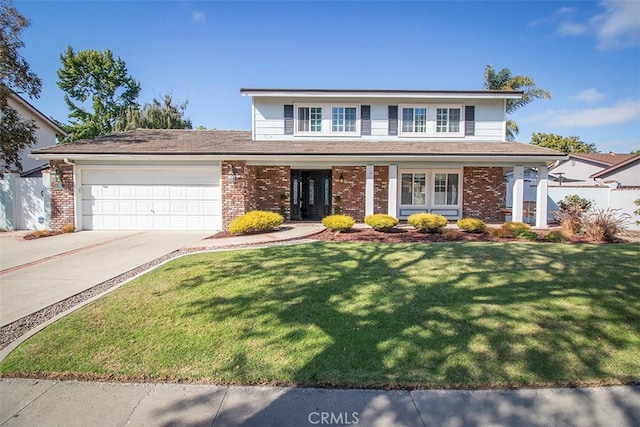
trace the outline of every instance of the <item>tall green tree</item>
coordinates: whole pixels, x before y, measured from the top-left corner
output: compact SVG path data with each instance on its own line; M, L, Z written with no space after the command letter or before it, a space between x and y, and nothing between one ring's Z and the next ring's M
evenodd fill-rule
M133 106L126 109L125 113L116 120L114 127L114 131L118 132L136 129L192 129L192 124L190 120L184 117L188 103L188 101L178 104L173 104L172 94L165 94L160 100L155 98L149 103L144 104L141 109Z
M508 99L506 105L506 113L509 114L539 98L550 99L551 95L548 90L537 87L533 78L523 75L512 75L511 70L507 68L502 68L497 74L492 65L487 65L485 69L484 82L484 90L510 90L523 91L523 95L521 99ZM519 131L517 124L514 120L508 120L506 126L506 134L508 140L514 140Z
M139 106L136 101L140 91L140 84L128 74L125 62L120 57L114 58L113 54L108 48L103 52L91 49L75 52L69 45L64 53L60 55L62 66L57 72L59 80L58 85L65 93L65 100L70 111L69 117L72 124L65 129L69 132L68 140L75 140L95 137L112 133L115 122L117 118L124 115L127 108Z
M548 148L566 153L593 153L597 152L595 144L591 143L591 144L581 141L579 136L573 136L565 137L556 134L538 133L533 133L531 139L530 144Z
M20 156L21 150L37 142L35 135L37 127L34 121L23 119L14 108L9 105L8 101L12 93L23 95L33 98L37 98L41 92L42 83L20 52L25 45L21 38L22 31L30 25L30 21L26 18L15 8L10 0L0 0L0 153L2 160L0 164L0 177L6 169L22 171Z

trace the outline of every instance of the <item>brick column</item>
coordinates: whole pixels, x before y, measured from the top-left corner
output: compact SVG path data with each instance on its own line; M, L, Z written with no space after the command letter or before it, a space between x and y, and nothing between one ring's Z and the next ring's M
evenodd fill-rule
M51 195L51 230L60 230L64 225L71 224L78 227L82 224L75 224L74 176L74 167L61 161L50 161L51 169L50 178L51 188L50 186Z
M389 166L374 166L374 213L382 213L394 216L397 213L388 211L389 189Z
M364 221L365 205L366 166L334 166L332 169L332 184L333 207L335 212L335 208L339 206L342 214L350 215L358 221ZM337 195L341 200L338 204L335 200Z
M231 222L236 218L255 208L255 194L256 168L251 166L247 166L245 161L223 161L222 164L222 226L224 230L227 230Z

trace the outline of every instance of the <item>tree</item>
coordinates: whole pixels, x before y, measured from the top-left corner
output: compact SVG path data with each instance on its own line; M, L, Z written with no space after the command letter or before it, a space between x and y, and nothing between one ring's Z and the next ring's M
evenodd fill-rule
M183 118L189 101L185 101L181 104L174 106L171 94L167 94L162 97L162 101L155 98L140 109L134 106L128 107L122 116L118 117L114 126L114 131L118 132L141 128L144 129L192 129L192 125L191 120Z
M140 85L134 78L127 74L126 64L120 57L114 58L112 53L108 48L103 52L91 49L74 52L71 46L68 46L64 54L59 55L63 66L58 70L58 85L65 93L65 100L70 111L71 126L65 128L69 133L68 140L75 140L95 137L112 133L113 127L117 118L124 115L127 108L137 106L136 100L140 91Z
M550 99L551 95L548 90L536 87L535 82L532 78L524 75L511 76L511 69L505 68L501 69L497 74L492 65L487 65L485 71L484 90L523 90L523 97L519 99L509 99L506 103L506 113L509 114L539 98ZM512 120L508 120L506 125L507 139L514 140L519 131L516 122Z
M593 153L598 152L594 143L589 144L584 142L577 136L564 137L560 135L555 134L537 133L533 133L531 139L531 144L534 145L548 148L566 153Z
M22 31L30 25L30 21L23 16L13 5L10 0L0 0L0 7L0 154L4 163L0 169L0 177L5 169L16 169L22 172L22 166L20 160L20 151L36 142L35 134L37 127L33 120L25 120L21 118L17 111L7 103L12 93L24 94L31 98L37 98L40 94L42 83L38 77L31 69L27 61L20 53L20 49L26 45L20 38Z

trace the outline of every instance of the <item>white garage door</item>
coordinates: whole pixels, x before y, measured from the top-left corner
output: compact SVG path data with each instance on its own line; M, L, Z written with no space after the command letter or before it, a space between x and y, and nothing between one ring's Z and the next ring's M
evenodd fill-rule
M220 169L218 165L205 169L184 168L180 169L134 170L128 169L97 170L83 169L81 174L82 216L82 227L88 230L221 230L221 208Z

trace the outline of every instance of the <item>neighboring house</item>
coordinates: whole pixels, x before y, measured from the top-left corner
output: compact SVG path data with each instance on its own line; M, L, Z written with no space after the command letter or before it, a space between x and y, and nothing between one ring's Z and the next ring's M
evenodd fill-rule
M505 141L505 101L522 97L519 91L328 90L271 89L241 89L241 95L252 97L252 131L138 130L35 150L32 157L52 162L52 228L72 223L79 229L226 229L233 219L253 209L284 211L290 220L316 220L335 212L350 214L360 221L368 214L387 213L402 219L415 212L434 212L452 219L474 217L501 223L507 191L511 193L514 221L523 219L524 168L538 168L537 205L542 207L536 218L537 226L546 226L547 179L546 163L566 158L564 154L541 147ZM514 171L513 186L506 188L505 172Z
M38 174L43 166L48 166L48 162L32 158L28 156L31 151L56 144L57 138L67 136L66 132L62 129L54 122L17 94L12 93L8 99L8 103L10 107L14 108L23 119L33 120L37 126L36 135L37 143L21 150L20 157L22 165L22 176ZM5 168L5 164L3 162L0 167Z
M568 155L568 159L561 161L549 168L549 172L553 177L550 185L557 186L567 185L574 186L607 186L615 188L640 187L640 154L594 153L573 153Z
M0 161L0 167L4 172L4 178L0 180L0 229L34 229L45 228L49 226L49 179L43 180L43 170L47 169L49 165L48 161L34 159L28 156L31 150L50 146L56 144L57 138L66 136L65 131L19 95L12 93L8 100L9 106L13 107L23 119L33 120L37 127L35 135L37 143L21 150L20 157L22 165L22 173L8 168L4 161Z

